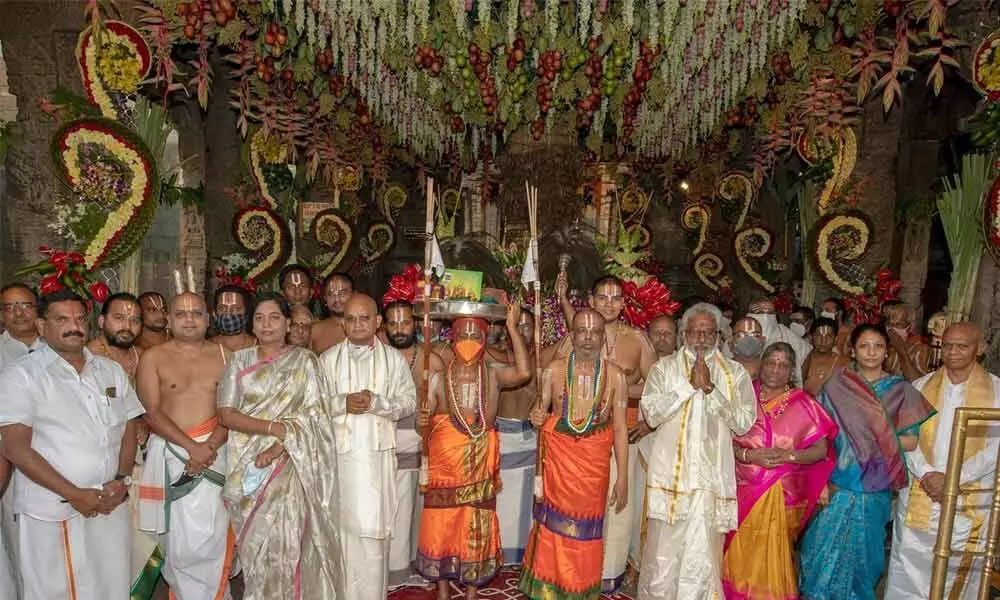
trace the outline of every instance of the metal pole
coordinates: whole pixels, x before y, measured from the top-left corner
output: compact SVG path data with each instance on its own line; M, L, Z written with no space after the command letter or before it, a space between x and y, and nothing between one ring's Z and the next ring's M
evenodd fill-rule
M958 492L965 442L965 435L968 423L967 408L961 407L956 409L949 450L946 472L946 482L936 543L933 553L933 567L929 598L940 599L944 596L949 559L951 555L951 542L954 526L955 512L957 504Z
M995 492L1000 488L1000 452L998 452L997 463L994 480L994 490L990 513L988 519L989 527L986 543L984 564L981 577L978 596L979 600L989 600L991 577L995 562L997 546L997 537L1000 532L1000 494Z

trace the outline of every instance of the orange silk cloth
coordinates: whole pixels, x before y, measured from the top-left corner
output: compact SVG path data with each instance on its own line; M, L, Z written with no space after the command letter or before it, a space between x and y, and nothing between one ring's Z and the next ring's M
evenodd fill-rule
M539 452L543 453L543 499L535 504L534 515L535 520L528 542L519 589L531 598L581 600L600 598L602 583L603 529L610 473L610 458L613 445L613 428L609 422L586 434L579 435L569 431L561 417L552 415L543 427Z
M495 509L496 495L500 488L500 455L498 434L493 428L476 440L457 427L450 415L433 415L431 419L428 443L428 486L425 494L419 534L416 570L428 580L452 579L468 585L482 585L492 579L503 563L499 524Z

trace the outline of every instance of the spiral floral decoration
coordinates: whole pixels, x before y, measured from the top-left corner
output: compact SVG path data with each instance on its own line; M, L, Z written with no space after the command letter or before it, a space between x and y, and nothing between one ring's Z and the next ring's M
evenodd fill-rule
M53 141L53 159L61 175L69 184L76 199L84 203L92 218L82 235L83 245L82 251L87 269L94 270L100 265L110 266L130 255L139 246L152 223L160 187L156 164L144 142L130 130L109 119L81 119L67 124L58 130Z
M718 195L726 200L733 201L741 200L740 210L734 225L734 230L738 231L743 228L751 208L757 197L757 187L753 182L751 174L742 171L732 171L723 176L719 183L717 191Z
M719 290L720 284L716 281L725 270L725 261L715 253L707 252L696 257L693 265L695 273L698 277L710 290L715 291Z
M152 64L150 50L145 40L139 32L124 22L111 20L104 22L100 30L91 29L81 34L78 40L76 55L84 89L88 97L101 111L104 116L110 118L119 117L122 104L121 96L134 94L148 74ZM99 50L94 38L101 39Z
M365 262L369 263L373 263L388 254L392 249L395 243L396 237L393 227L388 222L377 222L369 225L364 243L362 245L362 255Z
M863 283L867 276L861 269L859 262L868 251L872 242L873 230L868 217L860 211L853 210L841 213L829 214L820 218L813 230L811 237L812 258L817 270L827 283L844 294L860 295L864 293Z
M823 215L830 211L837 194L848 182L856 164L857 154L857 139L852 129L848 127L837 129L836 138L836 151L833 162L833 169L830 177L824 185L817 203L818 214Z
M400 211L407 202L407 194L403 187L396 185L390 185L382 194L379 200L379 206L382 213L390 224L395 224L395 220Z
M692 255L699 255L703 249L707 236L708 228L711 217L711 212L709 208L702 203L688 205L682 213L682 226L688 231L698 233L698 239L694 249L692 251Z
M335 209L327 209L318 213L314 219L311 231L314 239L325 252L316 258L316 263L324 265L320 270L320 278L324 278L335 271L342 262L349 251L353 236L351 227L341 214Z
M977 49L974 55L972 72L974 85L978 91L987 97L990 102L1000 101L1000 29L986 37Z
M276 165L285 165L288 158L288 148L279 142L276 136L270 135L262 128L258 128L250 135L249 142L246 146L246 160L248 164L251 177L260 195L269 209L276 210L281 202L277 197L277 191L273 189L266 172L267 168Z
M750 279L768 293L774 293L775 287L760 271L758 265L766 260L767 256L770 252L773 244L773 235L766 228L759 226L752 226L741 230L736 233L733 240L733 249L738 262Z
M291 234L282 217L272 210L262 207L251 207L240 210L234 217L232 229L234 238L241 247L255 258L247 275L247 279L256 280L268 279L279 271L287 260L291 251Z
M983 206L983 232L987 247L994 259L1000 262L1000 177L998 177L987 194Z

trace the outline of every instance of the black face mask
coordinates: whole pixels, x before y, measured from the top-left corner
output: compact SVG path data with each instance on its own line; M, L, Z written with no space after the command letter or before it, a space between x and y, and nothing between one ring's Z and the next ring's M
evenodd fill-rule
M239 314L218 314L213 316L213 324L218 333L225 336L237 335L245 331L246 325L246 319L245 315Z

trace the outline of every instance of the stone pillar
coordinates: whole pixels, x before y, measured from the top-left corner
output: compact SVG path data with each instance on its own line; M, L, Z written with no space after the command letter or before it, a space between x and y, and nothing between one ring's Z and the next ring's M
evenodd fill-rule
M17 108L16 97L10 93L7 77L6 64L3 55L2 43L0 43L0 138L6 135L9 124L16 120L17 114ZM4 206L6 183L6 175L5 158L7 150L6 144L10 143L9 138L0 140L0 209ZM4 261L3 252L0 250L0 273L3 272ZM0 238L6 238L2 220L0 218Z
M2 235L2 280L10 280L13 271L31 261L39 261L38 246L44 244L66 250L65 242L46 228L49 220L45 218L57 199L62 185L55 178L50 153L50 140L58 124L39 109L34 99L44 96L60 85L80 94L82 90L75 54L78 35L84 23L82 4L76 0L6 0L0 3L0 37L3 41L10 93L22 99L18 116L11 130L15 141L6 158L7 182L0 213L0 231Z

